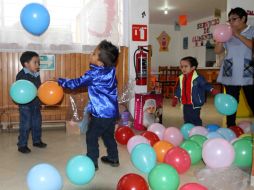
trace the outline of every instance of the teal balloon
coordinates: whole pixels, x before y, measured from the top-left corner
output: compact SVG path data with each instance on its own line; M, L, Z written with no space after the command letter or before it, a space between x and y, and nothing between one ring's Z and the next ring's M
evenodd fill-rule
M37 89L35 85L31 82L27 80L19 80L15 82L11 85L10 91L10 95L13 100L14 101L19 104L26 104L30 102L36 97L37 93Z
M216 132L223 136L224 138L225 139L230 142L231 141L236 138L237 138L235 134L231 129L227 128L219 128Z
M189 139L189 134L191 129L195 127L193 124L189 123L184 123L186 124L182 125L181 130L181 132L184 137L184 139Z
M141 143L143 144L136 145L135 147L131 153L131 159L134 166L140 171L147 174L153 169L156 164L156 154L154 150L150 145Z
M63 186L63 181L61 176L55 167L49 164L43 163L41 164L39 164L32 167L28 173L27 178L27 185L29 190L61 190Z
M225 115L230 115L234 114L237 110L238 104L236 100L233 96L226 94L224 94L220 93L222 94L217 94L215 97L214 102L214 106L215 104L216 109L220 114Z
M92 160L89 157L81 155L79 155L71 158L68 162L66 166L66 174L71 183L75 184L76 185L84 185L90 182L93 178L95 174L95 167Z

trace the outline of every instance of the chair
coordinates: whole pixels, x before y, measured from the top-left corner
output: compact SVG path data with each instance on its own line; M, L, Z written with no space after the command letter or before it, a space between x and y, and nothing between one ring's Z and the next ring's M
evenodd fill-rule
M158 86L161 88L161 92L163 95L163 97L166 90L166 86L168 85L168 80L167 82L168 76L168 67L166 66L159 66L158 71L159 71L158 76L158 80L155 82L159 84Z
M168 80L168 85L164 88L166 88L166 93L165 91L166 97L167 98L171 97L170 96L170 92L172 92L172 98L174 95L175 91L177 87L179 78L178 78L181 72L179 68L180 67L170 67L168 70L168 77L167 82Z

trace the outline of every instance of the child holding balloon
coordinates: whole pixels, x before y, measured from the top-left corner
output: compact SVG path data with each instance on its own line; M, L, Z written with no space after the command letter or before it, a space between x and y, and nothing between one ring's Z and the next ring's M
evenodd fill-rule
M201 107L205 102L205 94L206 92L210 92L214 95L215 95L219 93L219 91L211 87L203 77L197 74L196 70L198 65L196 58L189 56L181 59L180 64L180 68L183 74L179 76L179 83L176 91L175 96L172 101L172 105L174 108L177 104L178 100L180 100L183 105L183 109L184 121L186 123L191 123L194 125L198 126L202 126L202 121L200 117L200 113Z
M37 96L35 99L30 102L26 104L19 104L20 121L19 128L18 147L18 151L22 153L28 153L32 151L27 147L27 144L28 140L30 129L32 133L33 142L33 146L40 148L44 148L48 145L41 141L41 125L42 121L40 108L41 104ZM33 83L38 89L41 84L41 81L39 73L39 56L36 52L28 51L22 54L20 58L20 61L23 67L23 69L17 74L16 79L17 80L27 80Z
M88 112L91 113L91 119L86 134L87 152L87 156L91 158L94 163L96 170L98 169L99 146L98 141L101 136L107 149L108 155L101 158L101 161L114 167L119 166L119 162L117 145L115 140L114 135L116 120L119 117L117 93L117 86L116 71L115 67L119 52L118 48L108 41L104 40L98 45L90 57L90 70L85 73L84 75L79 78L73 79L67 79L59 78L58 81L59 85L65 88L74 89L84 86L88 86L88 94L90 100L87 109Z

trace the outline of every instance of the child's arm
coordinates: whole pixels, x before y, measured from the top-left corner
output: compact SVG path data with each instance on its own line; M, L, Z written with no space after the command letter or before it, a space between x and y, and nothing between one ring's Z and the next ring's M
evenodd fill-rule
M180 97L180 84L178 83L174 96L172 100L171 106L172 105L174 107L177 105L178 101L178 100Z
M218 94L220 92L218 90L213 88L206 80L203 76L200 76L200 86L205 89L205 91L212 93L214 95Z
M58 80L58 84L64 88L68 88L73 90L74 89L78 88L82 86L88 86L92 84L92 82L93 78L92 78L91 74L87 73L85 74L79 78L73 79L69 79L59 78Z

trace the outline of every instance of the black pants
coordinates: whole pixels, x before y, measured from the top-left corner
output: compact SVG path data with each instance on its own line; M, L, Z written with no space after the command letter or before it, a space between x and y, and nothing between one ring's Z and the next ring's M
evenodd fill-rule
M91 120L89 124L88 130L86 134L87 152L87 156L91 158L96 166L98 164L99 152L99 145L98 143L99 137L102 137L105 147L106 145L107 150L108 158L112 160L118 160L118 153L117 144L115 140L114 135L116 119L114 118L101 118L91 117Z
M243 88L244 93L248 104L253 113L254 113L254 85L249 85L245 86L225 86L226 92L228 94L232 96L239 102L239 97L241 88ZM228 116L227 117L227 125L228 127L237 125L236 124L236 112L235 114Z
M202 126L202 121L200 117L200 112L201 108L195 108L194 110L193 105L183 105L183 109L184 121L186 123L190 123L196 126Z

